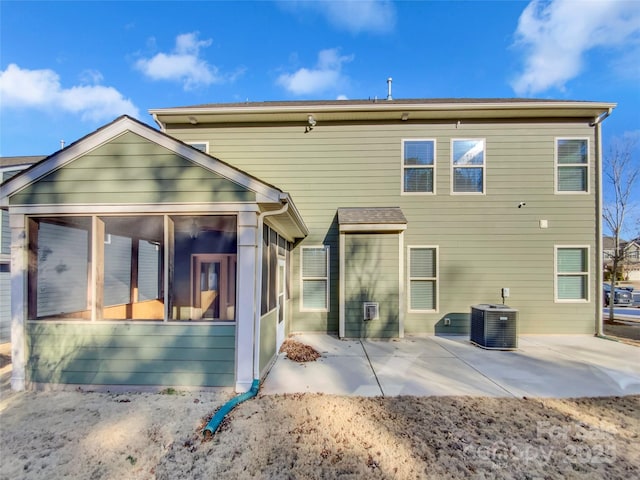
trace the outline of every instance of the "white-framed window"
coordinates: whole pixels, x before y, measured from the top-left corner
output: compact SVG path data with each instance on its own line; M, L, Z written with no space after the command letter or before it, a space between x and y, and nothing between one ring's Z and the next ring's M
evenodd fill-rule
M319 245L321 246L310 246L301 248L301 278L302 288L301 303L300 307L301 311L320 311L325 312L329 311L329 246Z
M435 139L403 139L402 142L402 194L435 194L436 144Z
M209 142L201 141L187 141L183 142L205 153L209 153Z
M485 194L486 176L485 139L452 139L451 144L452 159L451 190L453 194Z
M410 312L438 311L438 246L408 246L408 303Z
M560 246L555 245L555 302L589 302L589 286L590 282L589 265L589 246L579 245Z
M555 145L556 183L555 187L556 193L572 194L589 193L589 143L587 138L556 138Z

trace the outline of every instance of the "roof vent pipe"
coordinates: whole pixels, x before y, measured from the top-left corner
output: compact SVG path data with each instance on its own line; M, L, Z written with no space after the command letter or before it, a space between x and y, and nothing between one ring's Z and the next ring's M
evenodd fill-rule
M388 101L393 100L392 95L392 82L393 80L390 76L387 80L388 88L388 92L387 99Z

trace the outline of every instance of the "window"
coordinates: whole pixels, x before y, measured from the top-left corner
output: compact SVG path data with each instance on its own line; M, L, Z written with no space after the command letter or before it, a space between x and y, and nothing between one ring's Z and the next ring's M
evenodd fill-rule
M102 320L235 321L237 232L236 217L232 215L191 216L181 215L144 215L128 216L94 215L90 216L30 217L28 227L29 244L28 297L27 309L30 320L42 320L56 318L97 321Z
M556 192L579 193L588 193L588 139L556 139Z
M556 265L556 302L580 302L588 301L589 269L589 248L582 246L556 247L555 257Z
M185 143L196 149L201 151L205 153L209 153L209 143L207 142L194 142L186 141Z
M435 193L434 181L435 175L435 140L402 140L403 169L403 193Z
M329 246L318 246L316 247L302 247L301 256L302 301L301 310L306 311L329 311L328 303L329 281L328 273L329 257Z
M485 193L485 141L482 139L454 139L452 142L452 192L462 194L481 194Z
M409 311L436 311L438 307L437 304L437 259L438 254L437 247L409 247Z

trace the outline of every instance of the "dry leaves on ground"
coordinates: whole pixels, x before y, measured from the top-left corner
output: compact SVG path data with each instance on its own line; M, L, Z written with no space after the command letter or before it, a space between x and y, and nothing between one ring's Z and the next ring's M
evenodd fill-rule
M283 343L280 349L280 353L286 353L288 359L299 363L313 361L320 357L320 353L318 352L312 347L293 339L286 339Z

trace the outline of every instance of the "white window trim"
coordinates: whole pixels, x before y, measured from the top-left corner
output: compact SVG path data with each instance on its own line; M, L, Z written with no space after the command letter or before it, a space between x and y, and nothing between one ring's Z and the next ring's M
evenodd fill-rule
M591 262L590 245L554 245L554 303L585 303L583 304L591 303L590 297L591 287ZM587 299L558 299L558 278L560 274L558 271L558 249L570 249L572 248L577 249L586 249L587 253L587 269L586 273L587 279ZM566 275L577 275L576 271L571 273L567 273Z
M208 141L194 140L185 140L184 143L188 145L193 146L196 144L200 144L205 145L205 153L209 154L210 150L209 147L209 143Z
M407 247L407 266L406 270L407 286L406 291L407 311L410 313L423 313L427 312L432 313L439 313L439 268L440 264L439 257L439 246L435 245L411 245ZM416 280L431 280L435 282L435 309L411 309L411 280L415 278L411 276L411 249L435 249L435 256L436 266L435 277L415 277Z
M330 246L320 244L318 245L309 245L301 247L300 254L300 290L299 312L330 312L330 269ZM326 276L322 277L304 277L303 272L304 250L309 249L319 249L321 248L326 251ZM304 308L304 280L325 280L327 285L326 294L326 308Z
M560 195L586 195L590 194L590 183L591 174L590 170L591 158L591 150L590 139L587 137L554 137L554 193ZM587 160L586 164L558 164L558 140L585 140L587 143ZM577 166L586 168L587 172L586 191L558 191L558 172L560 166L567 167Z
M486 138L452 138L450 144L450 161L451 165L450 178L450 190L452 195L486 195L487 163L487 145ZM459 141L483 141L483 165L470 165L466 166L460 165L455 165L453 156L454 154L454 142ZM482 184L482 192L456 192L454 189L454 168L482 168L483 173Z
M401 195L413 196L416 195L436 195L436 182L437 152L437 142L435 138L407 138L401 140L401 150L400 154L401 170L401 180L400 184L401 188ZM433 169L433 190L430 192L407 192L404 190L405 168L414 168ZM433 147L434 151L433 156L433 165L412 165L408 166L404 164L405 158L404 159L405 142L433 142Z

